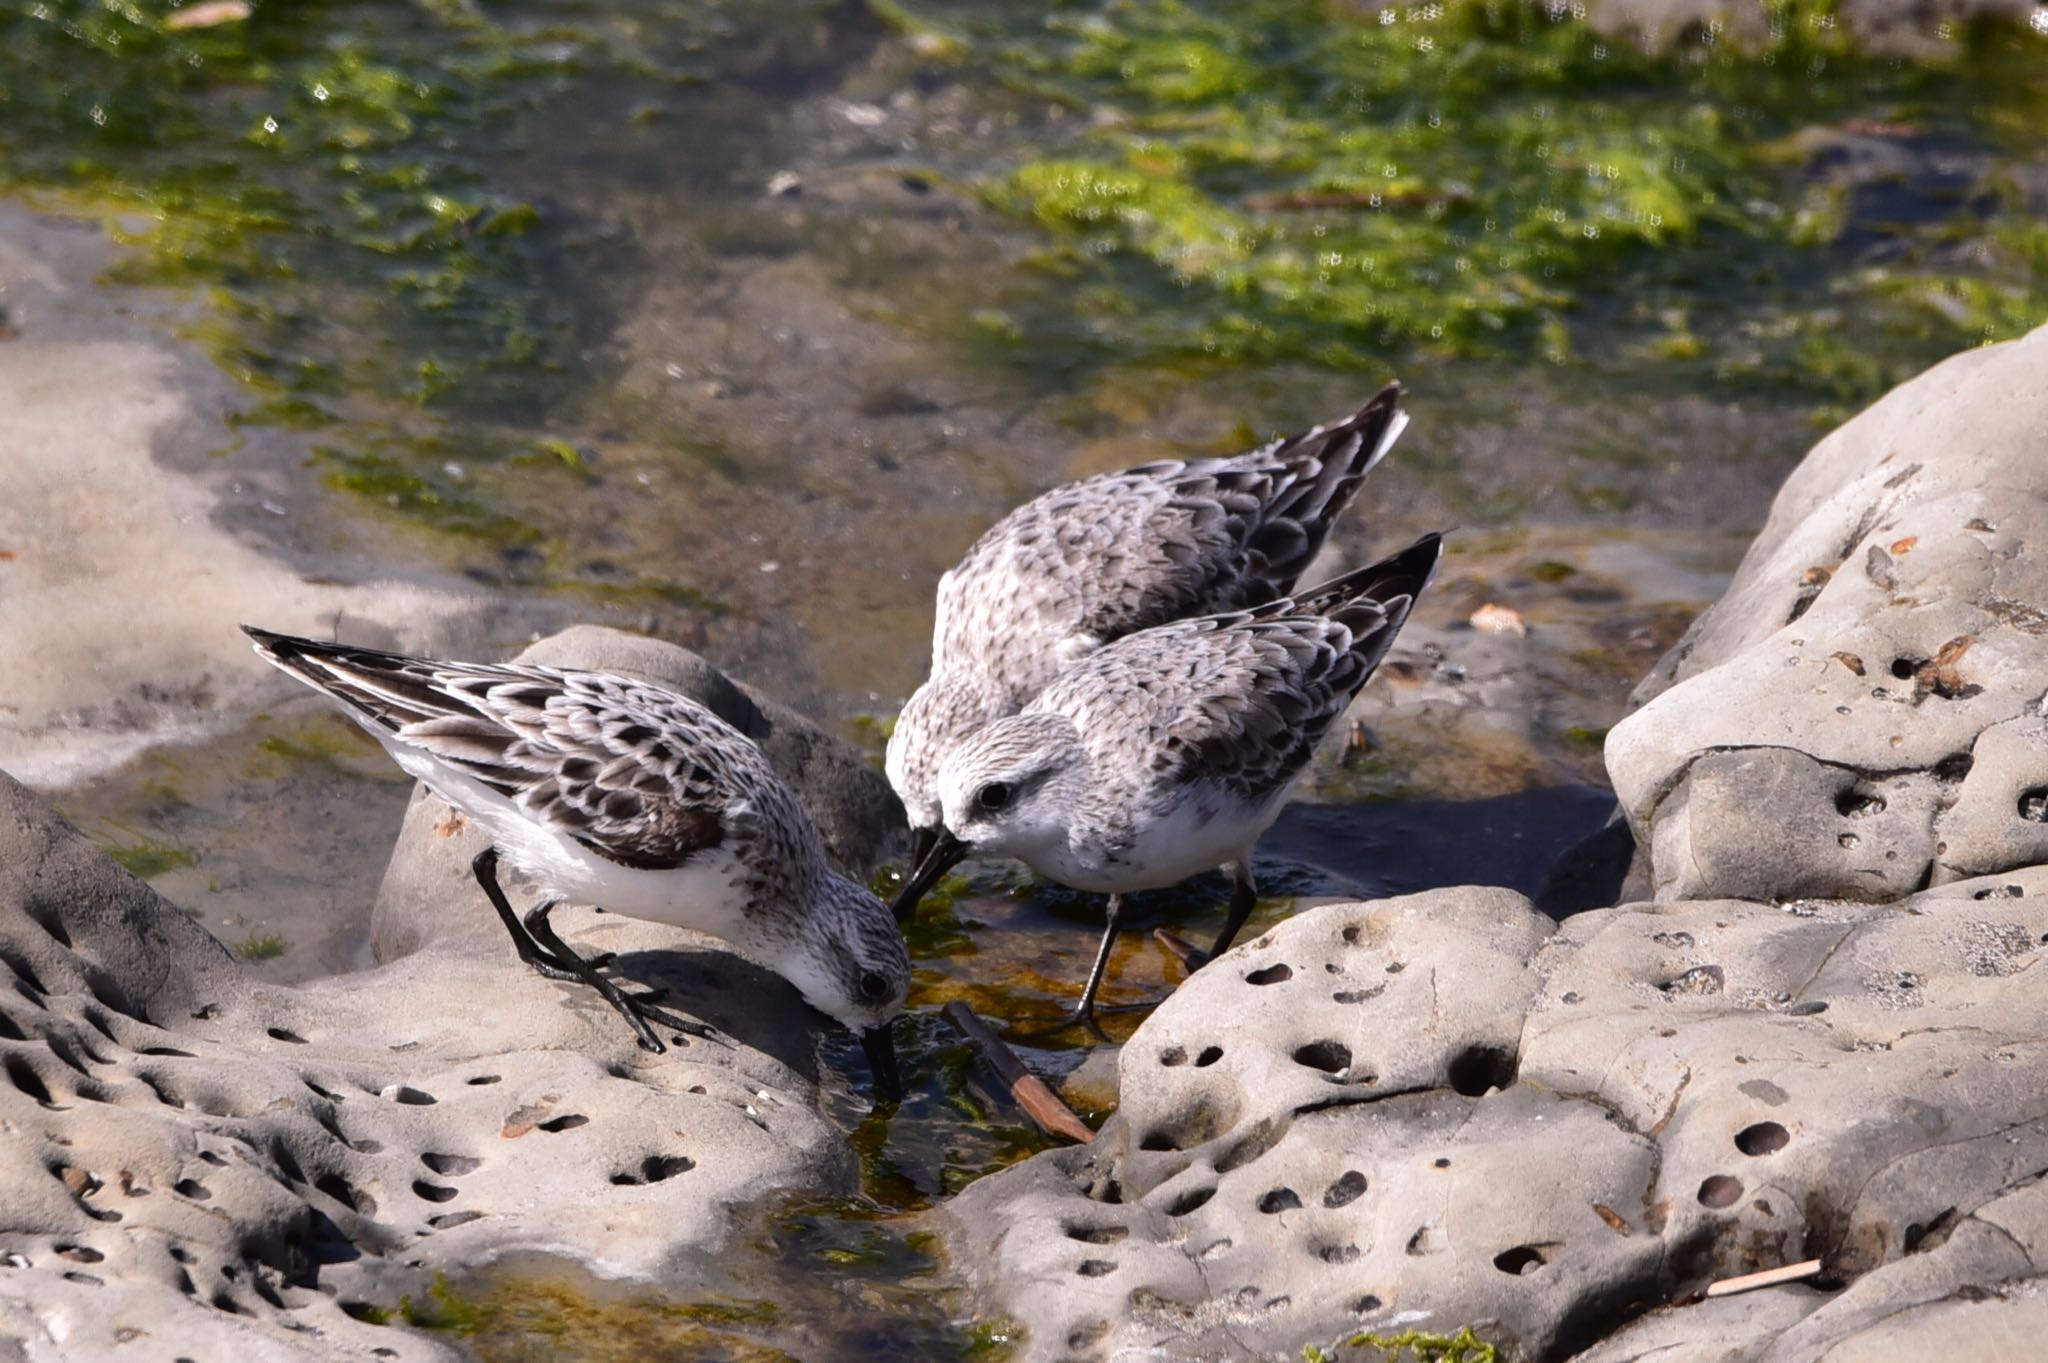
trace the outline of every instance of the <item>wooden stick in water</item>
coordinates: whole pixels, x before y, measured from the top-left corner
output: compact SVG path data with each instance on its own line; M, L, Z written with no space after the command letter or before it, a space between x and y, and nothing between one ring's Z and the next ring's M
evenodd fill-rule
M1153 931L1154 940L1176 957L1190 973L1206 963L1206 954L1178 934L1166 928L1158 928Z
M1805 1261L1717 1281L1707 1287L1704 1294L1708 1299L1796 1281L1816 1276L1821 1272L1822 1259L1814 1258Z
M1043 1131L1082 1143L1092 1143L1094 1132L1036 1076L1032 1074L1009 1046L965 1003L956 1000L943 1006L942 1016L978 1048L1007 1086L1014 1100Z

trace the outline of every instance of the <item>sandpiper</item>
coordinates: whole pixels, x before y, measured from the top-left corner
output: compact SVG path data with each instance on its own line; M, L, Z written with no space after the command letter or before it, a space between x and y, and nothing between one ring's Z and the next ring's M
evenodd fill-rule
M901 1094L889 1022L904 1006L911 973L904 938L879 898L829 867L811 819L754 744L699 703L666 689L612 674L521 665L444 662L245 628L261 657L341 704L407 772L479 823L494 841L473 863L473 872L524 961L546 977L587 983L627 1020L644 1049L664 1051L649 1022L701 1034L709 1030L627 995L560 939L547 920L560 899L592 904L624 915L708 932L745 949L794 984L811 1005L861 1035L880 1092ZM520 918L496 878L500 854L541 888L544 899Z
M930 675L904 706L887 746L887 772L911 819L913 866L927 857L942 821L937 774L957 745L981 725L1017 712L1074 661L1118 638L1176 620L1256 607L1286 597L1324 544L1336 519L1406 427L1399 383L1390 384L1350 417L1233 457L1152 463L1055 488L1010 513L982 536L939 584Z
M959 858L971 854L1013 857L1063 885L1108 894L1107 927L1072 1022L1090 1024L1126 892L1163 887L1227 863L1236 882L1227 920L1208 953L1192 953L1195 968L1227 949L1257 900L1250 858L1254 843L1275 821L1320 739L1333 728L1387 651L1439 563L1442 536L1430 534L1399 553L1299 596L1247 611L1179 621L1127 636L1075 662L1018 714L987 723L954 748L936 776L944 826L897 901L899 917Z

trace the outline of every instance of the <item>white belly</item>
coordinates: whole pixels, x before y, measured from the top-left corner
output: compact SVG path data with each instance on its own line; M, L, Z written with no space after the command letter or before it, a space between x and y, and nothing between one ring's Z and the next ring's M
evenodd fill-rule
M1255 843L1277 818L1287 799L1284 790L1262 807L1251 808L1226 800L1187 799L1166 815L1141 826L1131 847L1111 857L1106 850L1083 839L1070 839L1030 863L1037 872L1073 888L1106 894L1165 888L1229 862L1248 858Z

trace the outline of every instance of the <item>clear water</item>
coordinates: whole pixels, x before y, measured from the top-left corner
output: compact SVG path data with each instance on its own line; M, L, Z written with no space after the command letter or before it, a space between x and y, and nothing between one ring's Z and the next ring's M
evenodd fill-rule
M1635 679L1717 590L1786 470L1825 427L1924 363L2048 318L2047 42L2026 30L1953 34L1936 60L1864 59L1845 46L1825 5L1782 6L1758 50L1696 34L1657 60L1535 11L1461 3L1369 11L1302 3L1091 5L544 0L333 0L177 32L124 5L44 0L0 11L0 185L110 220L134 243L112 282L184 286L207 305L194 333L250 390L249 430L217 463L282 478L366 571L458 572L553 619L613 622L687 643L878 752L882 725L921 674L935 578L1005 508L1058 480L1167 454L1221 452L1346 411L1393 374L1408 383L1416 425L1351 518L1350 554L1456 523L1450 564L1416 631L1470 669L1468 699L1389 676L1369 732L1319 764L1308 796L1266 843L1264 922L1307 895L1394 893L1479 877L1534 890L1554 854L1601 820L1599 742ZM918 1228L935 1199L1042 1146L935 1016L951 997L1011 1022L1054 1013L1087 968L1098 907L987 866L919 924L911 1099L887 1121L833 1099L866 1165L863 1196L841 1206L765 1209L739 1269L646 1294L601 1288L558 1265L520 1265L414 1304L413 1316L493 1359L643 1357L953 1357L1000 1346L1001 1325L976 1326ZM407 790L370 745L308 698L201 748L161 752L62 798L72 816L279 981L360 966L367 909ZM1220 918L1219 882L1144 900L1138 918L1202 935ZM1136 932L1115 957L1114 998L1155 997L1178 969ZM1517 611L1527 639L1479 641L1465 622L1486 603ZM1054 1078L1088 1053L1072 1035L1024 1048ZM1079 1107L1100 1117L1100 1081L1075 1088Z

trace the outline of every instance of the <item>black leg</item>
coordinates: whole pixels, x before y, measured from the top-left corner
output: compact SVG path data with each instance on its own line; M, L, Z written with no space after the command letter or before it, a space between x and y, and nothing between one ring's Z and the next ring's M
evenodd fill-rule
M1233 868L1235 883L1227 920L1203 962L1214 959L1228 949L1256 905L1257 890L1251 867L1249 856L1236 861Z
M551 898L543 901L527 912L521 920L525 929L537 943L547 942L555 945L547 949L551 957L558 961L575 955L553 932L548 920L551 910L559 904L560 900ZM603 969L615 959L615 953L605 952L585 959L592 969ZM561 975L550 975L550 978L581 980L572 969Z
M496 877L498 855L494 846L478 854L471 867L491 904L512 935L519 958L543 976L557 981L585 983L597 991L631 1026L641 1047L658 1054L666 1049L649 1025L650 1021L687 1033L711 1037L715 1033L704 1025L630 1000L598 973L595 965L579 956L555 934L547 918L556 901L545 901L527 914L523 923L512 909Z
M1166 929L1155 930L1154 936L1157 941L1178 958L1191 974L1228 949L1256 904L1257 892L1247 859L1233 864L1234 889L1226 923L1208 951L1202 951Z
M1069 1019L1069 1025L1083 1025L1098 1036L1103 1035L1095 1017L1095 1000L1105 977L1108 963L1119 928L1122 908L1121 894L1110 894L1106 908L1106 923L1096 956L1081 997Z
M479 853L472 861L472 872L513 939L518 958L546 978L568 982L580 981L581 976L540 947L514 913L496 877L498 853L494 846ZM544 905L539 913L552 905Z
M575 973L575 977L598 991L629 1023L643 1048L658 1054L666 1049L651 1030L650 1022L688 1034L704 1037L713 1037L716 1031L705 1024L653 1007L645 1001L645 996L627 997L599 973L593 963L582 958L556 935L548 919L554 900L538 906L526 916L525 925L538 945Z

